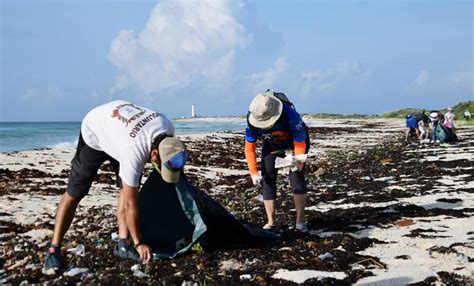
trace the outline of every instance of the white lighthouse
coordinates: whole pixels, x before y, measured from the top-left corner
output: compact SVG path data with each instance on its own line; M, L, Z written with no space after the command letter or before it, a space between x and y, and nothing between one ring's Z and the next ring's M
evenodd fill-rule
M191 111L191 116L192 118L196 117L195 106L196 105L192 104Z

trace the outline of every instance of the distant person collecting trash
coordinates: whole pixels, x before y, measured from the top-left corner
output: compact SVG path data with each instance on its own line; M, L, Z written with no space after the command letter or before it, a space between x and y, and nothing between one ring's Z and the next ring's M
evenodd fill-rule
M418 123L418 129L420 133L419 137L420 143L422 143L429 138L429 132L428 125L422 120L421 119Z
M412 133L413 132L415 132L416 136L416 140L417 139L419 138L419 134L417 118L413 115L411 114L407 114L406 117L406 126L405 137L405 141L408 141L409 137Z
M449 107L447 112L445 113L444 118L444 126L454 133L455 133L455 115L452 107Z
M308 233L308 228L305 222L306 193L307 189L303 170L309 146L309 135L305 124L291 102L286 97L283 93L269 91L256 95L251 102L247 119L247 124L245 140L245 155L253 184L262 186L264 204L267 216L267 223L262 228L272 230L276 227L274 218L275 210L276 188L278 169L274 168L277 157L283 158L287 152L293 152L297 162L296 170L290 170L289 174L296 211L296 223L295 228L302 233ZM256 155L256 144L258 139L263 140L261 164L261 175L258 171Z
M440 141L439 134L438 136L439 131L438 129L440 128L439 125L442 120L442 115L439 111L435 110L432 110L429 115L430 121L432 124L432 134L431 143L439 143Z
M466 120L470 120L471 116L471 114L469 110L467 108L464 112L464 119Z
M83 197L87 195L91 186L92 182L100 167L105 161L110 161L112 167L118 178L118 184L120 188L117 210L117 217L119 233L119 242L113 253L121 258L148 261L152 259L152 252L150 247L143 243L139 226L139 213L137 203L139 186L144 166L147 162L151 162L167 183L177 183L180 173L189 157L182 142L174 136L174 126L164 115L149 109L121 100L117 100L97 107L90 111L83 120L76 153L73 159L66 191L62 196L57 210L54 231L51 247L48 249L45 261L45 269L64 267L61 252L61 245L63 237L70 226L75 214L76 208ZM127 239L131 236L131 242Z

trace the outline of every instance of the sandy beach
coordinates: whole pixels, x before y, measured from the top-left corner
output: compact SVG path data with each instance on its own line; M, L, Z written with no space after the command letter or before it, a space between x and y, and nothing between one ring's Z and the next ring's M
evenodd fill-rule
M307 222L312 234L305 237L297 236L291 228L295 215L287 176L282 175L278 185L278 223L286 239L273 243L269 248L219 251L209 253L192 251L176 259L135 266L132 261L122 261L112 255L116 230L115 214L118 191L115 185L115 177L108 165L103 165L88 195L81 202L72 226L66 235L64 243L65 251L84 246L85 252L69 251L66 259L72 270L65 273L42 273L44 254L50 242L57 204L66 187L70 162L75 152L74 148L41 149L28 151L0 153L0 284L41 283L94 283L121 284L126 283L180 285L231 285L239 284L258 285L280 285L293 284L314 285L332 283L338 285L395 285L412 284L465 285L474 283L474 126L460 126L457 134L461 141L455 144L422 144L414 141L403 143L404 122L399 120L340 120L310 120L311 146L307 169L308 198ZM264 206L256 198L260 191L251 184L244 156L244 131L181 136L192 156L185 170L191 182L219 202L237 217L258 225L264 225ZM148 165L143 181L152 169Z

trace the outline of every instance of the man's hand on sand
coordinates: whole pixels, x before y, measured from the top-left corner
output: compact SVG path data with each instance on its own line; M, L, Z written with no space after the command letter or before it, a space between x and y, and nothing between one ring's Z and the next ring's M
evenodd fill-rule
M260 173L255 174L251 175L251 177L253 185L258 186L262 185L261 184L262 176L261 177Z
M153 256L152 251L150 247L144 244L139 244L141 245L136 246L137 252L139 253L140 257L143 261L143 262L147 263L152 260Z

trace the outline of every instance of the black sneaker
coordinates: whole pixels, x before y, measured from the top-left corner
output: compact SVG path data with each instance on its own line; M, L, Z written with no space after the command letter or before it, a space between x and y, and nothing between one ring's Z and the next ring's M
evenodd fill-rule
M121 240L119 240L119 241L115 248L113 252L114 254L115 255L123 259L128 259L140 262L141 260L140 255L132 244Z
M61 254L61 250L60 246L51 246L48 250L46 255L44 267L46 269L62 269L64 265L63 260Z

